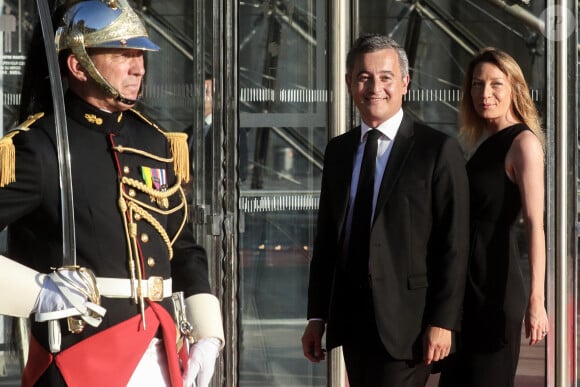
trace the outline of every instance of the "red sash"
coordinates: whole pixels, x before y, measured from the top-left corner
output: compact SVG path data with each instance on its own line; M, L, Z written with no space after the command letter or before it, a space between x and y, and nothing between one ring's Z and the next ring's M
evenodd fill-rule
M53 355L42 347L35 338L34 336L30 335L29 352L27 364L23 371L21 387L32 387L35 383L49 367L53 360Z
M177 354L176 337L176 329L172 318L166 310L159 304L151 302L145 312L147 327L146 331L142 329L141 316L137 315L132 318L91 336L53 356L48 352L32 337L30 347L30 355L23 374L22 387L32 386L47 369L54 360L68 386L98 387L107 386L107 387L126 386L149 344L160 326L163 334L163 341L167 355L170 378L172 387L181 387L183 383Z

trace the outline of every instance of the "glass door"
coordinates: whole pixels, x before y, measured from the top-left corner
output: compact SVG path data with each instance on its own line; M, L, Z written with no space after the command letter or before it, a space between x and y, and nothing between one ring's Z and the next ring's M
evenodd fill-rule
M322 366L313 366L303 357L300 338L305 325L307 281L318 202L323 151L328 137L328 118L327 67L326 2L320 1L251 1L239 3L239 180L240 252L239 317L239 386L326 386L326 369Z

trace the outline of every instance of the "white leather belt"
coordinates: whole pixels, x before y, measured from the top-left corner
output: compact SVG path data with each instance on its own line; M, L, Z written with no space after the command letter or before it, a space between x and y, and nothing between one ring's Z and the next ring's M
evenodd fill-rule
M113 278L103 277L96 277L97 285L101 296L111 298L132 298L138 292L133 292L130 279ZM172 295L172 278L166 279L153 276L141 281L141 293L144 298L147 298L153 301L159 301ZM138 281L135 279L135 290L138 285Z

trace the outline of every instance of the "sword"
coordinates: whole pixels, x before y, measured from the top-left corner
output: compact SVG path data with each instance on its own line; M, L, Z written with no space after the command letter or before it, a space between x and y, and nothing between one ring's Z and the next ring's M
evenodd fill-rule
M48 5L47 0L36 0L42 31L49 72L51 91L54 103L54 111L56 134L56 141L59 169L59 177L63 242L62 246L64 267L76 267L76 245L73 203L73 193L68 135L64 103L64 97L54 38L54 30Z
M53 23L47 0L36 0L42 31L48 67L52 95L53 99L56 135L56 142L59 172L59 179L61 206L62 232L62 255L63 267L76 267L76 246L71 169L70 156L63 90L55 43ZM61 341L60 324L58 320L48 321L50 350L54 353L60 351ZM69 330L72 324L78 326L78 319L68 318Z

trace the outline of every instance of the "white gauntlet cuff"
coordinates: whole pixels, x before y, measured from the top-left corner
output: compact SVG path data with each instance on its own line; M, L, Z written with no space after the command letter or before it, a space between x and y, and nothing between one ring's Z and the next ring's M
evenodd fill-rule
M205 338L216 338L220 340L220 351L224 346L225 342L221 312L219 300L213 294L205 293L201 293L185 298L186 310L185 312L188 320L191 324L195 341Z
M28 317L33 311L45 277L47 276L3 256L0 256L0 283L2 287L2 291L0 291L0 314L16 317Z

